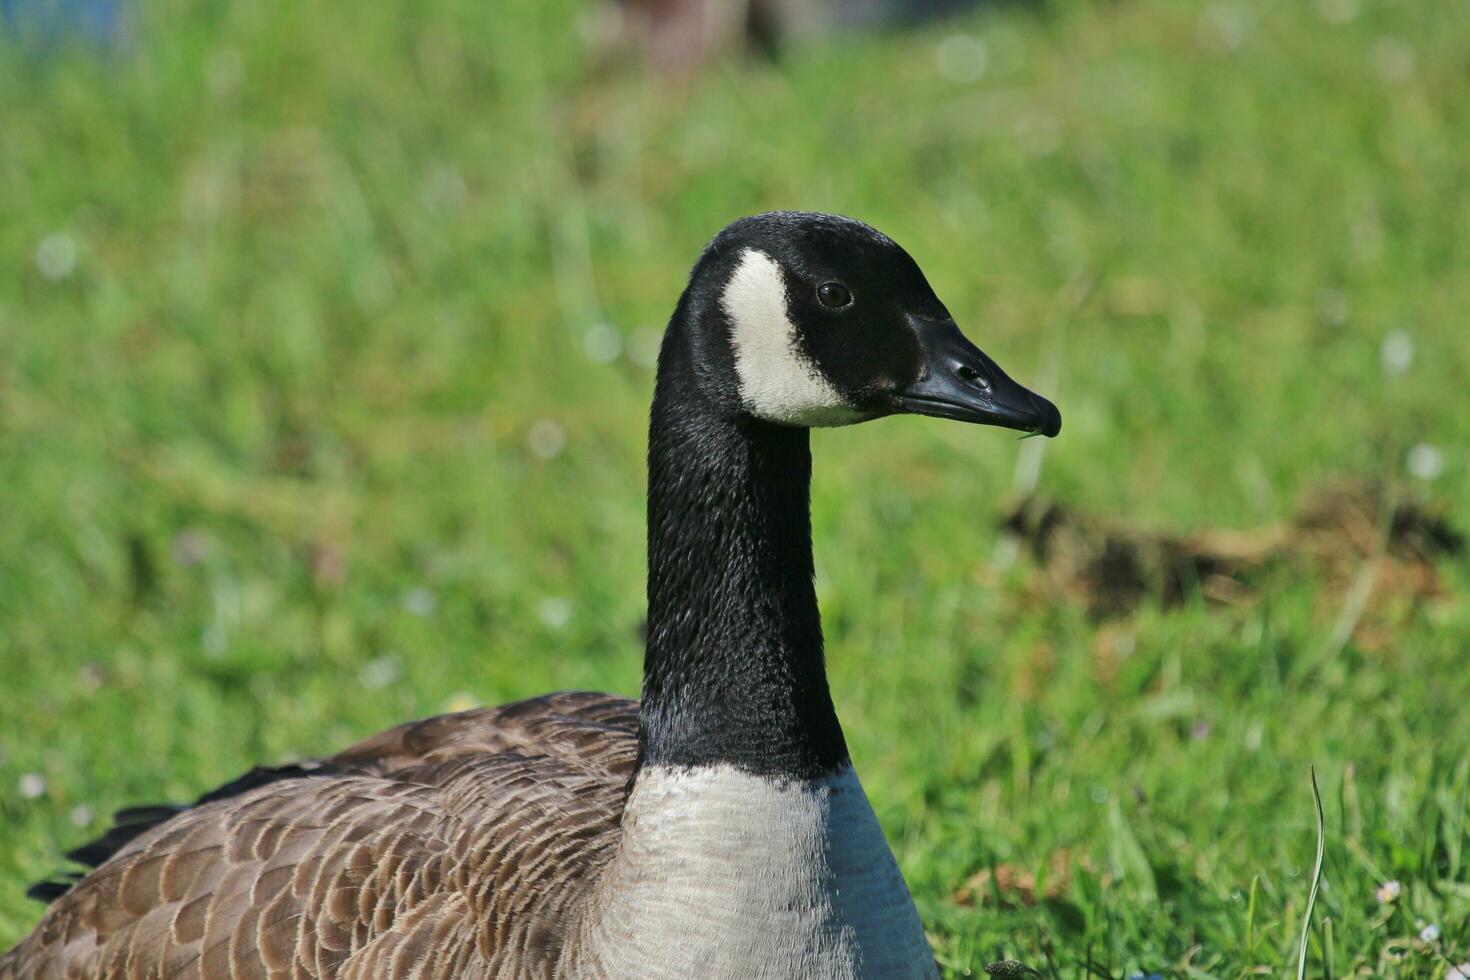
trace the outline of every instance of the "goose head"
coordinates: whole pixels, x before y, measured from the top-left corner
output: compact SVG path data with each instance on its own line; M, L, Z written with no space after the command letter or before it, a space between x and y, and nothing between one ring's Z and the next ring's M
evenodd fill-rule
M964 336L914 260L897 243L864 223L840 216L800 212L777 212L741 219L728 226L710 243L695 268L685 298L685 321L695 323L691 370L700 389L729 412L793 427L839 426L906 412L1056 436L1061 416L1052 403L1021 386Z

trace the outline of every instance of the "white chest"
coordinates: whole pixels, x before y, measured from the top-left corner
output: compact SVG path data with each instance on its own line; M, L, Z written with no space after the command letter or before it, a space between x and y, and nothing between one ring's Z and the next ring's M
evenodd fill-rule
M834 980L929 978L938 975L913 902L858 779L850 768L814 781L775 781L720 766L691 770L646 770L641 773L625 812L621 846L562 965L564 977L830 978Z

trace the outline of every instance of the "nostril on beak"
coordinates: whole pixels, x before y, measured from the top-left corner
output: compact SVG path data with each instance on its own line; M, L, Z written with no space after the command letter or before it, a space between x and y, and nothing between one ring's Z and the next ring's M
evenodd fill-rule
M987 394L991 391L991 383L987 377L968 364L955 364L954 372L959 380L969 385L979 389Z
M983 390L989 391L991 387L980 371L966 364L960 364L955 369L956 374L962 381L979 387Z

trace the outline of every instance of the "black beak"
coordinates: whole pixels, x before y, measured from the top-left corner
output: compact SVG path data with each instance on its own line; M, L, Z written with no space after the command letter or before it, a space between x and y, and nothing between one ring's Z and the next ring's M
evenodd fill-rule
M1012 380L995 362L973 345L950 319L938 320L909 317L918 342L923 366L919 380L896 393L896 402L901 411L969 422L1000 426L1053 437L1061 430L1061 416L1055 405Z

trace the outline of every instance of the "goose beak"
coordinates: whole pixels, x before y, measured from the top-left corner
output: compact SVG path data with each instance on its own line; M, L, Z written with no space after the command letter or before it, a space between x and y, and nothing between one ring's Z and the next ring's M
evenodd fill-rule
M1010 378L998 365L969 341L951 319L937 320L910 317L910 324L918 339L923 367L919 380L896 393L895 400L900 411L981 424L996 425L1054 438L1061 429L1060 413L1050 401L1032 392Z

